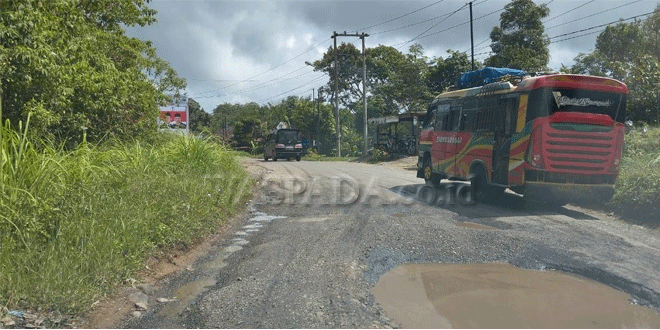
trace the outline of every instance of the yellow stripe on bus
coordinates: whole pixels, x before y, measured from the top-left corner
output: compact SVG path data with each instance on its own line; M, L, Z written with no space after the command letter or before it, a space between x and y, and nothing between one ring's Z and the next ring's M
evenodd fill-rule
M520 97L518 111L517 127L516 131L517 133L521 132L524 127L525 123L526 115L528 100L528 95L526 94L522 94L524 95L520 95Z

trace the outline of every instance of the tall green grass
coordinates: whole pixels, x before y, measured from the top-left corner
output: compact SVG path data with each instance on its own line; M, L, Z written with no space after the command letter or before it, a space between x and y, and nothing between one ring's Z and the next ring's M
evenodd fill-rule
M69 151L54 147L35 147L28 137L28 123L15 129L6 123L0 127L0 258L0 305L16 308L37 306L72 313L80 312L114 286L135 275L149 257L162 251L187 245L203 237L237 211L246 200L251 189L248 175L237 163L234 154L219 143L188 137L164 137L152 144L137 142L116 142L101 146L88 145L83 138L77 150ZM49 145L43 141L38 141L40 146Z
M652 217L658 217L658 213L648 213L654 211L660 211L660 128L653 128L645 132L641 129L637 129L626 135L621 170L617 180L615 194L610 204L617 208L631 210L638 209L641 213L645 213Z

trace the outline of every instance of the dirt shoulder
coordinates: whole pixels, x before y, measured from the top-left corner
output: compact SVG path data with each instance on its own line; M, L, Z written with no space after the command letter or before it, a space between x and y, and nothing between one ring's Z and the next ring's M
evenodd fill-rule
M237 221L245 216L245 209L234 216L221 226L213 233L184 249L173 251L161 258L152 258L145 264L144 268L135 279L129 277L124 284L116 288L114 292L110 293L103 299L93 303L89 312L72 325L77 328L96 328L101 329L116 328L118 324L132 313L139 310L134 301L136 296L143 294L147 295L149 300L156 300L163 297L152 297L161 283L169 277L182 272L191 271L194 263L202 257L217 248L216 242L227 234ZM240 162L256 182L267 170L255 162L251 162L241 158Z

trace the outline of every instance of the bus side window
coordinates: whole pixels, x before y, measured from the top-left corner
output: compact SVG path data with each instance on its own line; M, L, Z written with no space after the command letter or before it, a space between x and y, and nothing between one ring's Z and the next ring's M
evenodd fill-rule
M435 126L434 130L443 130L443 125L445 121L446 113L439 113L436 117Z
M518 104L518 97L509 99L506 105L506 109L505 114L507 117L505 121L505 135L509 136L514 133L516 127L518 115L517 116Z
M475 130L487 130L488 127L487 122L487 116L488 110L484 108L482 108L478 110L477 114L476 125Z
M448 127L447 131L457 131L459 130L460 122L460 112L461 114L460 108L456 109L452 109L450 112L449 116L450 118L448 122Z
M498 132L502 130L503 128L502 121L501 108L490 109L489 120L489 129L494 132Z
M461 117L461 120L460 131L464 131L471 132L475 130L476 123L475 118L476 120L477 112L475 111L464 111Z
M430 120L428 120L425 124L425 128L431 128L435 129L436 125L437 115L437 113L438 112L434 111L430 113Z

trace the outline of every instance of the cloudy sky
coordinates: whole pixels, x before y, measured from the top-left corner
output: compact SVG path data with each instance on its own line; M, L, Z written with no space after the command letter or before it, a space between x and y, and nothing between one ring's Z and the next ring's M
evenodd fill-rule
M414 43L420 43L428 57L445 57L448 49L470 52L469 11L466 0L361 0L357 1L325 0L301 0L297 1L275 0L217 0L195 1L155 0L149 5L158 11L156 23L148 27L129 28L127 34L145 40L151 40L162 58L169 62L188 83L187 93L201 104L210 113L218 104L256 102L260 104L276 103L290 95L311 97L312 90L325 84L328 78L322 73L313 71L305 62L320 59L333 42L331 37L334 31L352 33L367 33L366 48L374 47L380 44L395 47L404 52ZM569 66L580 52L593 51L597 34L605 28L601 25L652 12L658 4L658 0L533 0L538 4L547 3L551 13L544 21L546 33L551 39L549 67L559 69L562 64ZM489 34L493 27L499 24L499 17L508 0L473 0L475 58L482 61L488 56ZM360 50L362 41L355 37L339 37L338 42L353 42Z

